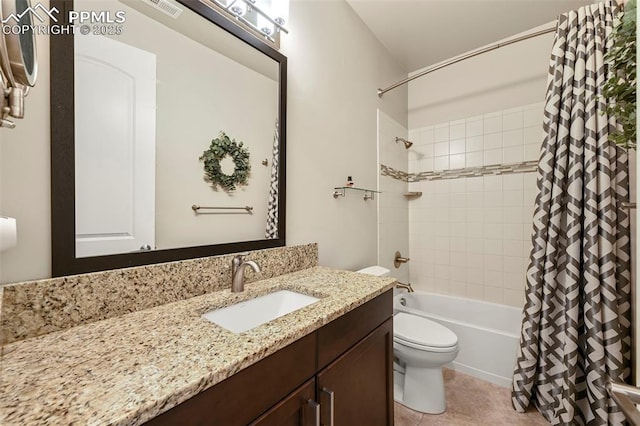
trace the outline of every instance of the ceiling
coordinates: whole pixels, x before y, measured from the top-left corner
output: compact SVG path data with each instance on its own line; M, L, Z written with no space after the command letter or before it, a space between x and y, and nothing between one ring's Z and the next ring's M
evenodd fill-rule
M444 60L555 20L558 15L586 4L594 3L594 0L346 0L381 42L404 68L409 73Z

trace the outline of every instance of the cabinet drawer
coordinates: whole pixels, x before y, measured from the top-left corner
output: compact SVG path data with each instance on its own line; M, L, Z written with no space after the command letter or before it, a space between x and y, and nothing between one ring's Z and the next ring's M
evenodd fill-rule
M293 390L315 375L316 333L311 333L277 352L208 389L153 419L146 425L245 425L258 417L284 398Z
M393 290L390 290L348 313L340 317L318 330L318 370L323 368L363 338L373 330L393 315Z

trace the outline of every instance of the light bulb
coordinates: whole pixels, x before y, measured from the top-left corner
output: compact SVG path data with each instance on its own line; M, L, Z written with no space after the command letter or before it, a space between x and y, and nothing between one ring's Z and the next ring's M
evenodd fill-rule
M270 35L273 33L274 29L274 24L268 19L261 14L258 14L257 19L257 27L262 33L266 35Z
M281 27L288 23L289 15L289 0L273 0L271 6L271 12L270 14L276 23L278 23Z
M246 13L247 9L247 4L242 0L236 0L231 6L229 9L232 13L238 16L242 16Z

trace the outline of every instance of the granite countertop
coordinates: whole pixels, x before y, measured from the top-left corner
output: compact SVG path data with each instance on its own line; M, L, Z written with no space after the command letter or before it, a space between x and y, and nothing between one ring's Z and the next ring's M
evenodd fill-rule
M5 426L38 424L129 425L140 424L175 406L370 300L391 288L395 280L321 267L315 267L301 271L247 284L243 293L234 293L224 290L33 338L0 347L0 424ZM320 301L241 334L236 334L200 318L204 312L279 290L288 289L318 297Z

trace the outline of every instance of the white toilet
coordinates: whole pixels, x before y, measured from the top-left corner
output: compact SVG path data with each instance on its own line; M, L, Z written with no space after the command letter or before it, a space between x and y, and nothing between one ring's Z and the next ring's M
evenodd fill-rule
M446 408L444 385L442 371L442 366L454 360L459 352L457 335L442 325L423 317L399 311L394 317L394 356L397 360L394 364L394 399L412 409L423 413L436 414L444 412ZM379 276L388 276L390 271L380 265L362 269L356 272Z

